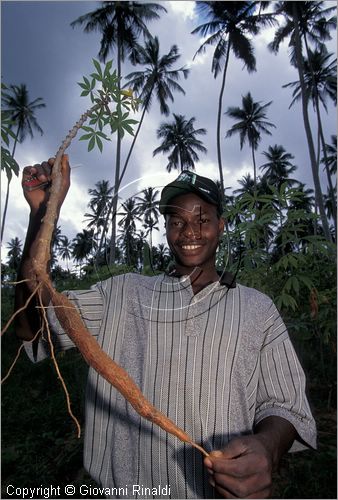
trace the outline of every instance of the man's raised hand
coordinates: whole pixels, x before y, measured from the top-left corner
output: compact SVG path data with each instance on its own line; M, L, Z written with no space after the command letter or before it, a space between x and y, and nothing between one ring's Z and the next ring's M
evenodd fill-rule
M24 195L31 209L32 214L34 214L40 209L44 209L49 198L52 176L52 170L55 159L51 157L49 160L32 166L27 166L23 169L22 184ZM62 191L62 195L60 199L60 208L68 191L70 184L70 167L68 157L68 155L63 155L61 163L62 183L61 189Z

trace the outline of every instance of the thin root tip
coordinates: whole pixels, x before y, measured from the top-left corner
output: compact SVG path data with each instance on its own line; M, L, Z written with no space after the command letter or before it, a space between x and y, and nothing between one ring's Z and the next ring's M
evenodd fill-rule
M190 442L191 445L197 449L206 457L210 456L209 455L201 446L193 442Z

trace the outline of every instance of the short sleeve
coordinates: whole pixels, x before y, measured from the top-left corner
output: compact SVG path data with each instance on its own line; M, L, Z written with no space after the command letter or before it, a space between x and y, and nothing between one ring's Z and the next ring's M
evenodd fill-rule
M257 394L257 402L255 418L255 424L269 416L279 416L288 420L295 428L302 441L296 440L289 451L299 451L309 446L316 449L316 427L305 392L306 381L304 372L300 364L284 323L274 304L270 305L265 324L265 336L260 355L260 369Z
M80 290L63 292L67 297L77 308L81 317L90 333L97 339L99 332L103 315L104 301L103 284L96 284L88 290ZM51 303L47 308L47 316L53 345L56 352L67 350L75 346L62 328L56 316L54 307ZM36 357L33 356L32 342L24 342L24 346L27 354L31 361L38 362L50 356L50 346L47 332L44 332L40 338Z

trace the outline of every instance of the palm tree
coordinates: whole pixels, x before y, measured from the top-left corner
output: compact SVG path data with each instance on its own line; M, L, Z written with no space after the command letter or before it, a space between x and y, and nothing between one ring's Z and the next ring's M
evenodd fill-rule
M181 75L186 79L189 72L188 68L171 69L180 57L177 46L173 45L168 53L160 57L158 37L152 38L146 41L144 48L140 44L138 47L139 64L146 66L144 70L133 72L126 76L127 86L131 87L136 94L141 100L143 111L136 131L119 180L120 184L126 169L134 146L143 122L145 113L150 111L154 92L160 105L160 113L169 116L169 111L168 100L174 101L173 91L179 92L185 94L184 90L177 82Z
M116 51L118 85L120 86L121 76L121 68L122 62L128 57L134 64L138 59L137 40L140 35L149 36L149 32L145 23L152 20L160 18L158 12L166 12L166 9L161 5L154 3L110 1L101 3L101 7L80 17L70 24L73 27L77 25L84 26L84 31L89 33L95 31L99 31L102 35L99 56L100 60L105 62L108 55L109 51ZM115 165L115 172L114 195L112 209L112 228L110 258L110 263L114 263L115 259L116 237L116 215L120 175L121 147L122 136L118 129L117 134L116 156Z
M249 174L246 174L241 179L237 180L238 184L242 187L236 188L233 192L236 197L233 204L240 203L243 208L248 208L252 211L253 208L255 208L258 214L266 205L266 195L271 196L271 190L266 176L258 177L256 184L253 177ZM240 213L236 219L237 223L241 218ZM272 204L275 204L274 200L270 200ZM258 198L262 195L263 199Z
M313 195L314 191L310 188L306 188L305 184L301 183L297 186L297 196L293 197L290 202L289 206L289 210L293 211L294 210L303 210L308 213L312 213L314 206L314 197Z
M251 147L254 171L254 188L256 192L257 185L257 173L256 169L255 152L261 139L261 132L271 135L269 128L275 127L275 125L267 121L265 110L271 105L272 101L262 105L258 102L253 101L250 91L248 94L242 97L242 108L238 107L229 107L225 114L239 121L232 126L226 133L226 137L231 137L233 134L238 133L240 137L240 148L242 149L246 139Z
M330 192L327 193L329 194L324 195L324 199L325 207L327 214L328 218L334 220L335 222L336 218L336 206L333 206L332 203L332 196ZM336 185L333 192L333 197L336 198L337 190ZM335 234L336 236L336 231Z
M271 191L264 177L255 184L253 177L249 174L247 174L237 181L241 187L235 190L236 197L230 218L230 222L237 232L236 226L244 222L246 227L244 231L240 228L240 233L243 232L245 243L241 242L241 237L239 242L235 241L231 242L230 247L235 246L231 250L234 254L232 258L238 259L242 253L249 255L253 249L265 248L268 253L273 234L274 216L276 212L274 200L271 195ZM264 219L264 224L260 221ZM246 226L247 222L250 225Z
M174 168L183 171L185 168L194 170L196 161L199 161L199 157L195 150L205 153L208 152L200 140L195 137L198 135L205 135L207 130L203 128L197 129L194 128L195 116L188 120L182 115L173 114L174 120L172 123L162 123L157 131L157 139L163 139L162 144L153 151L153 157L159 153L170 153L168 157L169 162L166 167L169 173Z
M11 140L15 140L16 136L11 128L14 124L10 116L10 112L1 108L1 137L2 141L1 148L1 170L5 171L7 177L7 181L10 183L14 173L18 177L20 168L16 160L14 159L9 150ZM4 104L5 99L9 97L8 92L8 87L3 83L1 83L1 99Z
M170 255L168 247L163 243L160 243L157 247L153 247L152 250L153 264L154 268L160 271L165 271L165 270L168 266L170 259Z
M7 245L9 259L7 263L9 267L15 271L17 271L21 260L22 252L22 243L17 236L9 241Z
M53 237L52 242L53 248L58 249L59 246L62 238L61 227L58 225L57 225L53 232Z
M66 235L62 235L60 238L60 242L58 246L58 254L61 259L66 261L67 270L69 271L69 261L72 255L72 244L71 242Z
M119 226L121 227L123 231L127 231L136 232L136 222L141 220L139 213L139 210L135 198L128 198L121 206L123 211L118 213L123 217L119 222Z
M94 233L93 230L88 230L84 229L83 231L78 233L75 237L72 242L72 256L74 260L82 264L83 260L87 260L90 254L95 247ZM81 273L81 267L80 269L80 275Z
M91 197L89 204L90 208L98 209L99 212L105 212L110 201L112 197L113 188L109 184L109 180L101 180L96 183L94 189L88 189L88 193Z
M57 260L56 255L58 253L60 242L61 244L62 238L61 228L60 226L56 226L53 232L51 257L50 266L52 267L55 265Z
M297 68L301 90L302 108L304 125L308 146L313 179L315 190L316 202L319 210L325 237L328 241L332 241L332 238L325 209L313 139L308 112L308 105L309 95L307 91L304 75L304 65L303 46L304 44L309 57L309 40L319 46L326 40L331 39L330 30L336 26L336 22L335 18L325 19L336 7L323 8L325 2L319 1L306 2L284 1L285 2L274 2L275 13L284 17L284 24L278 28L275 34L274 39L268 46L273 52L277 53L280 45L287 37L290 37L289 45L291 49L291 62Z
M98 260L100 255L103 242L107 232L107 224L109 215L109 211L112 201L113 186L111 187L108 180L101 180L96 183L94 189L88 189L88 193L91 197L88 205L90 209L90 212L84 214L84 218L88 220L87 226L88 230L92 228L96 229L95 237L97 242L101 231L101 236L96 257L96 264L98 264Z
M286 228L291 222L291 226L298 225L295 236L295 242L298 238L299 240L298 246L303 243L308 244L308 240L303 238L303 237L307 238L308 235L317 234L316 220L312 219L312 216L315 206L313 193L314 193L313 189L307 188L304 183L299 183L293 196L291 196L288 205L287 215L285 223ZM302 211L305 215L307 214L312 215L308 219L302 215ZM296 216L298 212L300 216Z
M337 58L330 61L334 54L328 52L326 46L322 45L320 47L314 50L309 49L309 57L304 60L304 80L308 90L308 94L312 100L314 108L318 113L320 102L327 112L326 99L328 96L336 105L337 101ZM293 99L289 107L301 99L301 86L299 80L283 85L283 89L289 87L293 88Z
M152 249L152 233L153 229L159 230L157 226L159 217L159 207L158 209L159 202L158 198L159 192L158 190L152 187L147 187L142 192L143 196L137 196L135 200L138 200L137 205L136 205L140 214L143 214L143 218L144 226L146 230L146 234L149 233L150 239L149 245Z
M270 14L261 14L261 8L265 7L264 2L250 1L234 1L230 2L214 1L200 1L196 2L197 8L202 17L208 20L193 30L192 33L201 35L203 37L210 35L202 44L194 56L205 52L206 48L211 45L216 45L212 61L212 71L215 78L223 71L222 80L218 102L217 127L217 152L219 172L222 192L224 195L224 184L222 168L221 149L221 116L223 105L223 96L225 87L225 83L231 50L237 58L241 60L248 71L252 72L256 70L256 60L254 54L254 49L252 40L252 36L258 34L261 27L274 23L274 17ZM258 5L260 9L258 13L254 14Z
M331 144L326 144L326 158L322 158L321 162L325 164L325 168L329 169L330 175L336 175L337 171L337 136L331 135ZM333 217L332 218L335 222L335 240L337 237L336 221L337 219L337 205L336 201L337 197L337 185L335 185L332 192L329 189L329 193L324 197L325 205L326 210L329 218ZM334 203L332 202L332 198L334 199Z
M299 182L289 177L298 168L290 161L294 159L294 156L289 153L287 153L284 147L277 144L273 146L269 146L268 150L262 153L268 161L259 167L261 170L266 171L261 179L261 183L266 182L269 187L270 192L274 193L274 202L279 214L279 224L280 230L282 229L283 219L283 211L286 207L285 194L285 186L292 187Z
M325 144L326 156L321 159L321 163L324 163L325 168L329 170L330 176L333 176L337 175L337 135L331 135L331 144ZM329 187L328 195L324 196L325 206L327 213L328 217L331 218L335 221L337 221L337 202L336 204L337 196L337 185L336 183L332 192ZM335 236L337 239L337 229L335 226ZM335 200L332 203L332 197Z
M141 220L135 198L128 198L122 205L123 211L119 213L122 217L118 224L122 229L122 233L121 242L122 242L126 252L126 260L129 265L135 264L135 259L134 246L136 231L136 222Z
M331 175L336 175L337 171L337 136L333 135L331 135L331 143L333 144L326 144L327 156L326 161L326 163L324 158L321 160L323 164L325 162L329 169Z
M234 194L236 194L239 196L243 196L244 194L248 194L252 196L254 195L254 189L255 185L254 180L251 176L250 174L246 174L241 179L237 181L238 183L241 187L235 190L234 189Z
M336 105L337 101L337 58L330 62L330 58L334 55L329 53L324 45L313 51L309 48L308 55L308 59L304 59L304 81L308 94L312 101L317 118L319 141L324 157L325 170L326 170L329 188L329 194L331 197L331 204L333 208L333 217L335 224L335 229L337 231L336 203L333 184L328 163L326 145L322 124L320 105L321 104L327 112L326 99L328 96ZM299 81L296 81L283 85L284 88L289 87L293 88L293 99L289 107L290 107L297 101L301 99L301 86Z
M297 181L288 177L298 168L290 162L295 158L292 154L286 152L285 148L281 145L268 146L268 151L264 151L263 154L268 161L259 167L259 168L264 171L269 183L280 189L281 185L286 182L288 186L294 185Z
M20 85L10 85L7 92L3 94L2 99L4 110L10 119L16 127L15 137L11 156L14 157L17 144L23 142L28 134L32 139L34 136L33 130L39 131L42 136L44 132L38 123L35 115L36 111L46 106L41 97L37 98L32 101L30 101L28 90L25 84ZM3 235L7 211L8 207L10 184L12 176L8 176L7 183L7 188L4 208L3 213L1 233L1 240L3 239Z

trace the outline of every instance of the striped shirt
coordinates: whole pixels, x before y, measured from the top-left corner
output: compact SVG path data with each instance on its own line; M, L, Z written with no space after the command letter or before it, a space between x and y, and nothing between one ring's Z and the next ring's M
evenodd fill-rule
M104 350L131 375L149 401L182 428L207 451L223 448L232 437L252 433L253 426L266 417L273 415L283 417L294 425L302 441L295 441L292 447L293 451L316 446L316 428L305 394L305 377L289 338L285 325L271 299L256 290L239 285L231 289L219 282L212 283L194 296L188 276L179 278L162 275L150 277L134 274L115 276L85 291L66 292L77 306L86 325ZM87 383L84 458L85 467L98 484L109 489L112 498L214 498L215 492L209 484L201 453L138 416L129 403L94 370L90 369ZM58 349L72 348L72 343L60 327L51 308L49 318L55 337L55 343ZM47 355L48 347L42 339L39 348L39 360ZM134 484L144 488L135 490Z

